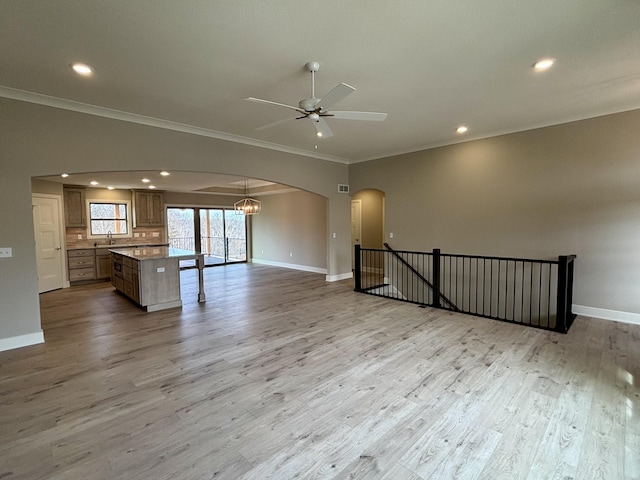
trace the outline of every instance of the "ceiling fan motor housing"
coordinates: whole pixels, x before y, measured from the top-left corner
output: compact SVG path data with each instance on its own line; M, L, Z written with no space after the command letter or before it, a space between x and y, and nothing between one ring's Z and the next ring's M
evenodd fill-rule
M316 110L316 106L318 103L320 99L314 98L316 97L312 97L310 98L304 99L299 102L299 107L307 112L313 112Z

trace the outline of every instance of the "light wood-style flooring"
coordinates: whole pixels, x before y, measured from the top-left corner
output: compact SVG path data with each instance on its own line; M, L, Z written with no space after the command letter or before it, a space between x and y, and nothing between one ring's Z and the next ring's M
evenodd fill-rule
M184 308L144 314L106 283L65 289L40 295L45 344L0 353L0 479L298 479L302 478L407 480L436 479L639 479L640 471L640 326L578 317L567 336L354 293L352 281L326 283L323 275L249 264L205 270L207 304L197 304L197 271L182 271Z

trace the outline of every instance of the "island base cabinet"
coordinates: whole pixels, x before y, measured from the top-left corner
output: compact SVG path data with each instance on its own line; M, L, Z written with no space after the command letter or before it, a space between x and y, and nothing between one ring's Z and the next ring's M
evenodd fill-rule
M120 292L149 312L182 306L180 295L180 281L179 260L170 258L138 260L112 252L111 257L111 277L113 286Z
M179 260L170 258L168 259L155 259L143 260L139 262L140 267L139 274L139 290L140 304L145 307L148 311L153 311L183 306L180 295L180 281Z

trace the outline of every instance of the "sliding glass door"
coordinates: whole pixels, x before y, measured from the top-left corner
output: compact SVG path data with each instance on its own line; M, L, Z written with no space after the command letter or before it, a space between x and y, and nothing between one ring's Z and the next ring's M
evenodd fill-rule
M234 210L205 208L167 208L169 242L172 247L183 248L200 251L205 254L205 265L213 265L247 261L246 216L237 214Z

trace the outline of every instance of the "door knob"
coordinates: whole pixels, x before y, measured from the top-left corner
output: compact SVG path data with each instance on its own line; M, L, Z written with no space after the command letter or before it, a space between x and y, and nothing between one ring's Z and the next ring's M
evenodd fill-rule
M56 246L56 250L61 250L61 248L59 245L57 248Z

